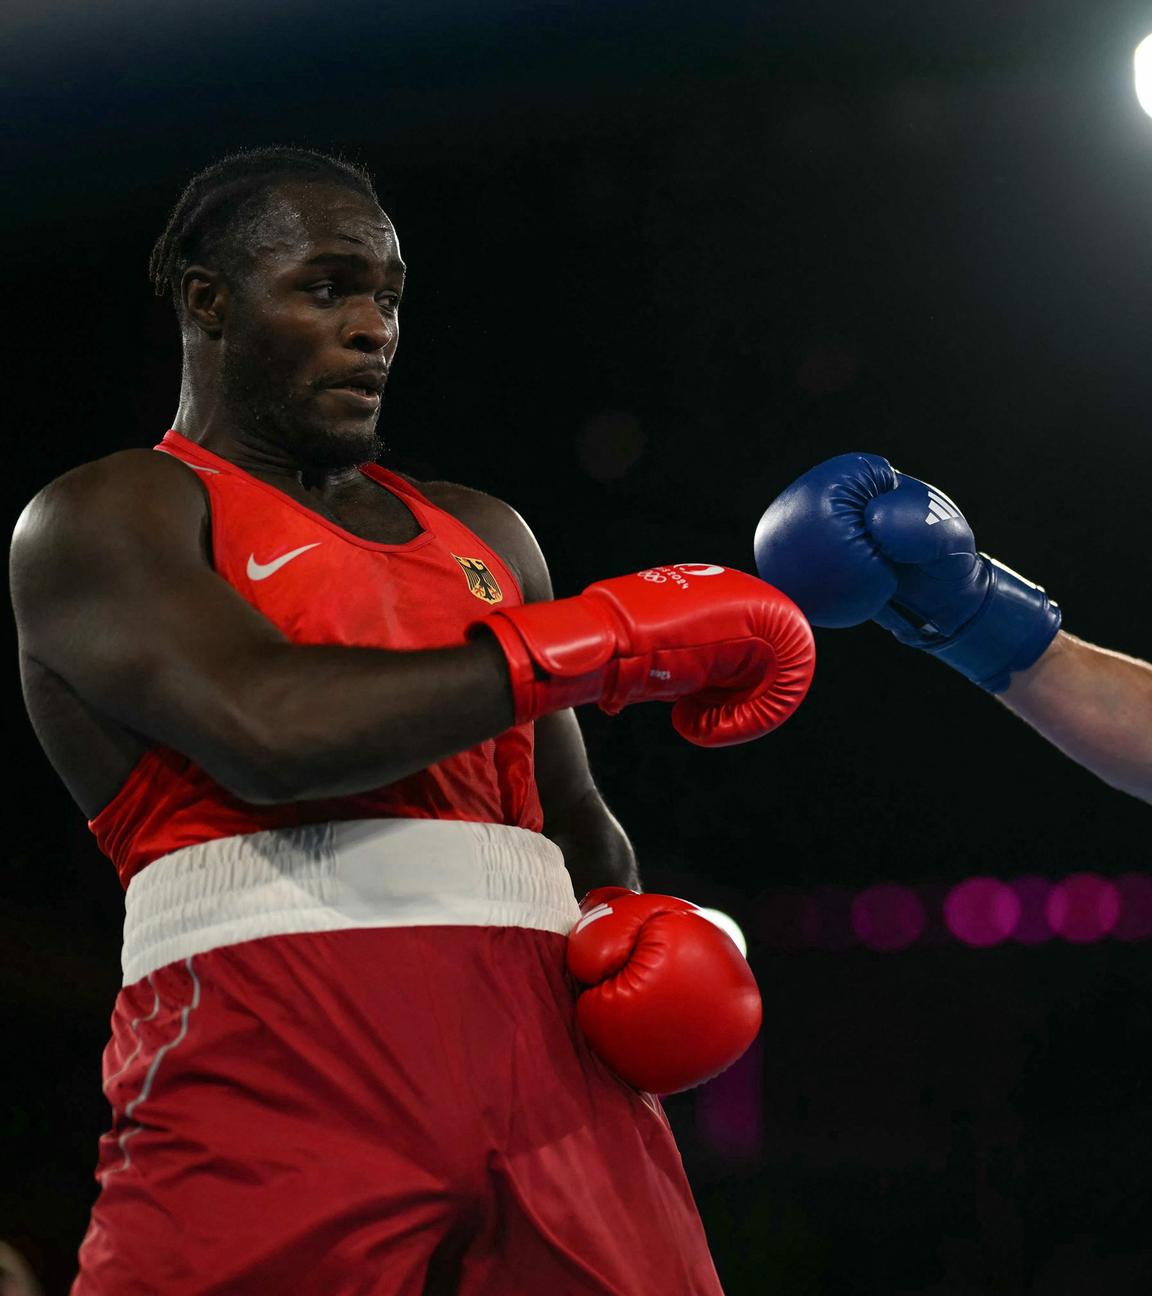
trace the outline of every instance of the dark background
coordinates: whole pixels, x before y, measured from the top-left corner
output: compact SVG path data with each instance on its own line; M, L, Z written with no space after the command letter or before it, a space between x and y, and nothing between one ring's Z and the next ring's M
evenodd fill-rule
M705 560L747 566L758 514L797 473L834 452L872 449L948 491L966 511L981 544L1057 596L1073 633L1143 657L1152 652L1146 606L1152 292L1152 126L1132 94L1131 49L1152 27L1149 6L1081 0L782 0L773 4L386 2L18 3L5 6L4 130L6 517L69 465L160 438L176 406L180 350L169 305L149 295L147 254L189 174L234 146L287 142L344 150L371 167L410 264L403 339L382 422L399 467L484 488L514 503L537 531L561 595L600 577L656 563ZM819 668L809 702L779 734L749 748L704 752L677 740L661 706L584 719L602 789L635 839L648 886L723 905L749 928L767 1016L759 1051L732 1080L764 1130L737 1150L702 1134L708 1090L668 1104L729 1294L1132 1293L1152 1290L1149 945L1113 941L975 950L938 938L901 951L782 949L756 937L778 891L898 881L940 889L964 876L1145 871L1148 810L1077 769L965 680L871 627L818 634ZM98 1072L118 970L119 887L21 718L12 651L0 935L6 1100L0 1108L0 1235L22 1239L54 1293L65 1289L94 1189L95 1140L107 1121Z

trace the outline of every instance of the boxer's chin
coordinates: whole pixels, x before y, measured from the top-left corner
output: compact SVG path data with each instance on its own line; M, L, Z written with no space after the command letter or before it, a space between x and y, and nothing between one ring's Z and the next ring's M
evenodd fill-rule
M376 432L375 423L368 425L362 420L293 423L281 429L283 442L301 466L318 472L331 472L379 459L384 449L383 441Z
M221 370L221 389L237 423L263 441L279 445L288 451L304 471L324 474L379 459L385 447L376 430L379 418L379 408L366 414L361 408L346 413L338 401L330 399L326 390L291 386L230 354Z

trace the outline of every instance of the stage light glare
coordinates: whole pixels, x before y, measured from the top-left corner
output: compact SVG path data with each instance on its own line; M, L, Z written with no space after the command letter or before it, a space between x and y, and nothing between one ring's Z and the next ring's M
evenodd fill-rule
M1148 35L1136 48L1134 54L1134 74L1136 95L1141 106L1146 113L1152 116L1152 35Z
M702 915L727 934L737 946L743 956L747 957L747 942L744 934L739 924L729 915L719 910L710 908L700 907L699 911Z
M1079 944L1093 942L1108 936L1117 925L1121 909L1121 895L1116 885L1107 879L1093 873L1080 873L1068 876L1052 888L1046 907L1046 917L1054 932L1066 941Z
M1010 887L992 877L972 877L959 884L948 893L944 906L945 921L949 931L958 939L971 946L990 947L1002 943L1016 928L1020 915L1020 901Z

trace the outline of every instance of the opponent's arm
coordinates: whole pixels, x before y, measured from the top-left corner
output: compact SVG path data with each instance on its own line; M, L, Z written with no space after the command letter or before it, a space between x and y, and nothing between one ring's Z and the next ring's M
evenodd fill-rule
M845 627L873 619L903 642L932 654L999 698L1058 748L1111 785L1152 801L1152 666L1059 632L1060 611L1042 589L976 549L972 531L956 504L935 487L899 471L877 454L848 454L835 457L803 474L774 501L761 520L755 543L759 573L794 598L816 626Z
M606 805L594 783L581 731L574 710L568 708L540 718L535 725L535 773L545 819L543 832L562 849L577 897L598 886L613 885L639 889L639 876L634 852L626 833ZM519 581L526 602L547 602L554 597L547 562L529 526L515 510L495 498L457 487L459 495L453 499L454 510L466 516L469 524L503 558Z
M1117 789L1152 803L1152 665L1128 656L1092 645L1061 631L1041 658L1031 667L1014 675L1007 690L999 695L1001 701L1060 750Z

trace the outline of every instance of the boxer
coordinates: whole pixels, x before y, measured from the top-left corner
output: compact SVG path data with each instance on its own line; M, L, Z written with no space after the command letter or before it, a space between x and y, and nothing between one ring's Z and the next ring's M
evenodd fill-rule
M301 1294L717 1293L720 1288L682 1166L659 1104L640 1087L696 1084L737 1057L760 1024L755 983L731 941L683 901L641 895L632 846L595 789L572 706L669 702L677 732L703 746L744 742L768 733L800 704L812 672L811 631L792 601L755 577L706 563L671 564L596 582L578 596L555 600L542 554L518 513L483 493L450 483L419 483L377 465L380 404L396 356L405 270L396 233L364 171L309 150L267 149L225 158L190 181L152 255L153 282L174 301L185 347L182 386L174 425L153 449L125 450L63 474L28 505L13 538L12 579L25 698L40 741L127 889L122 982L103 1068L114 1124L101 1143L98 1197L81 1251L75 1295L295 1292Z

